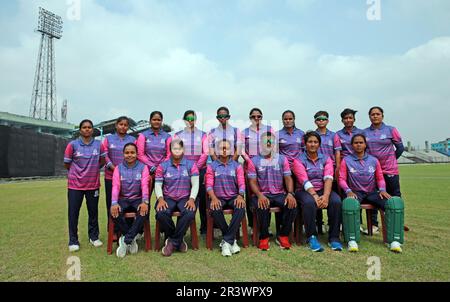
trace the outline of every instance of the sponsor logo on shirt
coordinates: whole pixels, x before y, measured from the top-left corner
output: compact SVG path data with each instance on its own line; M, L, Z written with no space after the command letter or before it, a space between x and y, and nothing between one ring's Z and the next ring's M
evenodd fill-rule
M373 166L369 166L368 170L369 172L370 173L374 173L375 172L375 168Z
M165 143L165 139L161 139L160 143L163 144Z
M330 140L328 141L328 145L332 147L333 146L333 142L334 141Z
M354 170L353 166L352 169L351 167L349 171L351 172L349 173L356 173L357 172L355 168Z
M388 137L384 134L383 133L380 137L380 139L385 139Z
M189 176L188 173L188 172L185 168L182 173L182 176L186 176L184 177Z
M172 176L173 175L169 172L168 171L165 175L166 178L171 178Z
M235 171L233 170L230 171L230 176L235 177L236 175Z
M99 154L97 150L95 149L94 148L92 155L95 156Z
M284 144L288 142L284 139L281 139L280 142L280 144ZM297 143L298 141L300 139L297 139Z
M139 181L139 179L140 181L142 177L141 173L137 173L139 174L136 174L136 176L135 180Z
M84 155L80 152L78 150L75 154L76 157L80 157Z
M109 148L111 149L115 149L117 147L113 144L111 144Z
M301 143L302 142L301 138L297 138L296 141L297 143Z

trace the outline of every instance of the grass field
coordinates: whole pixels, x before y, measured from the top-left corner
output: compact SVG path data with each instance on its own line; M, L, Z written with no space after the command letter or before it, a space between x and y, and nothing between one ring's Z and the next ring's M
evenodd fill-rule
M81 281L295 281L367 281L366 273L369 267L366 263L369 256L378 256L381 261L381 281L450 281L450 165L401 166L401 184L406 206L405 222L412 230L405 234L404 254L393 254L383 245L381 235L372 237L362 236L359 253L333 252L328 248L322 253L311 253L305 245L286 251L281 250L272 242L271 251L261 252L252 246L229 258L222 257L216 243L213 252L206 250L204 237L200 242L200 251L189 250L187 254L176 253L167 259L159 253L139 251L137 255L119 259L114 255L106 255L106 219L104 195L102 191L99 208L100 238L105 244L99 250L89 245L87 235L87 212L85 203L81 210L79 229L81 250L73 255L69 253L67 247L68 236L67 217L66 180L38 181L0 184L0 281L67 281L66 272L70 266L66 264L68 257L75 255L81 259ZM154 210L151 214L152 232L154 231ZM326 234L319 239L326 245Z

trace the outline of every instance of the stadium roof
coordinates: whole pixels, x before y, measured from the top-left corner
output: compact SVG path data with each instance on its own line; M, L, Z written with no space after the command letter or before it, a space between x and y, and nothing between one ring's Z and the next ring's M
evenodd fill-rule
M76 127L76 125L68 123L53 121L38 119L26 116L18 115L5 112L0 112L0 125L15 127L25 129L30 129L35 130L38 132L49 133L62 136L66 136L70 137L73 131Z

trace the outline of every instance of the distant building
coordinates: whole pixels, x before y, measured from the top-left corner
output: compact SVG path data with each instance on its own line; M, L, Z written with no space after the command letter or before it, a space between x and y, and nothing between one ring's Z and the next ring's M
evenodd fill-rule
M431 149L437 152L450 156L450 138L447 138L446 140L436 143L431 144Z
M52 121L33 118L26 116L18 115L4 112L0 112L0 125L5 126L16 128L32 130L41 133L52 134L58 136L67 138L71 138L73 132L77 126L69 123Z

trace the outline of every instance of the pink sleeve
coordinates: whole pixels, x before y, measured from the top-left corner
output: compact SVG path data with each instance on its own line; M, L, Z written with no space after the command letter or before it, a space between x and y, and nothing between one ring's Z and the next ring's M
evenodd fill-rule
M251 175L256 176L256 169L252 161L253 160L248 160L247 162L246 160L247 166L247 173L249 177Z
M293 172L295 176L300 184L303 184L309 180L306 170L304 166L298 159L294 159L293 164Z
M386 191L386 184L384 178L383 173L380 162L377 160L376 172L376 177L378 188L381 191Z
M347 167L345 159L342 159L339 172L339 185L346 194L349 189L349 187L347 181Z
M392 129L392 134L393 138L392 138L394 143L402 143L402 139L400 134L398 130L395 128Z
M289 162L285 156L283 166L283 173L285 176L293 174L292 173L290 167Z
M116 205L118 202L121 189L120 172L119 167L117 167L114 169L113 178L112 197L112 205Z
M238 185L239 189L239 191L241 194L245 194L245 179L244 172L243 168L241 164L239 164L236 170L237 180Z
M333 178L334 172L334 165L332 159L329 157L326 162L324 169L324 178L329 178L329 177Z
M199 169L203 169L205 166L208 156L208 151L209 151L207 135L205 133L202 138L202 153L198 161L197 160L197 165Z
M138 151L138 160L147 165L147 166L151 166L151 164L148 157L145 153L145 142L146 140L144 135L143 134L139 134L138 139L137 137L136 143Z
M163 182L164 175L163 174L163 169L162 165L158 165L158 166L155 173L155 181L158 182Z
M145 166L142 173L141 183L142 199L143 202L148 201L149 201L149 186L150 174L147 166Z
M72 143L69 143L66 148L65 150L64 157L64 163L66 163L68 164L72 162L73 158L73 148Z
M106 155L105 154L106 167L108 167L111 163L111 161L109 157L108 139L107 137L106 137L105 137L102 143L102 146L105 151Z
M170 146L172 141L172 137L170 136L166 141L166 156L165 160L168 160L171 156L171 150Z
M335 134L334 139L334 144L335 150L342 150L342 146L341 141L338 134Z
M103 158L101 157L105 158L107 154L108 151L107 150L103 145L104 144L100 144L100 157Z
M194 163L191 168L191 176L199 176L199 171L197 165Z
M205 178L206 190L209 191L213 189L214 185L214 172L211 166L212 165L207 165L207 169L206 171Z

